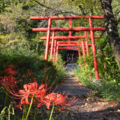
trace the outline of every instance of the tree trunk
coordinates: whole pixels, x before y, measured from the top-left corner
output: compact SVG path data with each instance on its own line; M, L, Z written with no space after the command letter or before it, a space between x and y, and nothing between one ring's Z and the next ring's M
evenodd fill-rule
M100 0L103 12L105 26L106 28L106 34L108 39L113 52L114 53L115 59L118 65L118 66L120 70L120 38L118 33L117 24L117 23L115 19L112 11L112 7L111 4L112 0Z

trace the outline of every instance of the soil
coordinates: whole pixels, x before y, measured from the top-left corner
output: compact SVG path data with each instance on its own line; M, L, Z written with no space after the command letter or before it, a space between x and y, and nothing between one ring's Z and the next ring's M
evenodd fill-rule
M97 94L96 96L93 90L92 92L87 94L78 96L77 94L78 99L79 98L77 102L72 106L68 106L64 108L66 109L62 109L58 107L55 108L53 116L57 116L57 117L59 116L60 117L55 120L120 120L120 104L116 101L109 101L109 100L97 97ZM68 98L69 99L74 95L69 95ZM86 89L88 89L87 87Z
M120 120L120 106L118 102L116 101L111 101L113 102L108 101L105 99L100 98L95 96L92 96L92 94L90 94L86 96L80 96L79 99L74 106L71 106L67 107L68 111L66 112L68 113L66 117L66 120Z

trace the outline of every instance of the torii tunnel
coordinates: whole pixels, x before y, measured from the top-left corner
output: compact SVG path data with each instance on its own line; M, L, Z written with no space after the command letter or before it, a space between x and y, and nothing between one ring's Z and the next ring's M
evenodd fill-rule
M99 79L99 74L97 64L96 51L95 44L95 40L93 40L100 37L98 36L94 36L94 31L105 31L105 27L93 27L92 23L92 19L103 19L103 16L83 16L85 17L79 16L62 16L56 17L58 16L55 16L51 17L30 17L31 20L48 20L48 28L33 28L32 31L37 32L41 32L39 31L46 32L47 32L47 36L44 36L39 39L44 40L46 40L45 56L45 60L48 60L49 47L51 49L50 54L50 58L51 60L53 55L53 61L56 62L57 62L57 58L59 50L60 49L77 49L78 51L78 55L80 60L81 52L80 54L80 49L82 49L82 53L83 55L87 55L88 58L89 56L89 46L92 46L93 59L95 71L95 75L96 79ZM64 28L59 28L61 27L51 28L52 20L62 20L60 19L65 19L69 20L69 26ZM74 19L88 19L89 21L89 27L72 27L72 20ZM55 36L55 32L58 31L68 31L69 33L69 35L67 36ZM72 36L72 31L84 31L84 35L82 36ZM70 41L73 39L82 39L82 41L78 42L79 41ZM89 43L86 41L84 41L84 39L91 39L91 43ZM88 37L86 31L89 31L90 33L90 35ZM62 41L64 39L66 39L69 41ZM50 36L50 35L52 31L52 36ZM57 41L60 40L62 40L61 41ZM49 41L52 40L51 42Z

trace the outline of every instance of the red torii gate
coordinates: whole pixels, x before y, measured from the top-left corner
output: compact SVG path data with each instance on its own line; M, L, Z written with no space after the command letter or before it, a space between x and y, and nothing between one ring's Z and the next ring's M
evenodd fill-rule
M50 59L52 59L52 55L56 53L53 53L53 48L53 47L58 46L58 49L76 49L79 47L72 47L72 48L68 46L82 46L83 49L84 47L83 45L85 44L80 43L82 42L74 41L59 41L58 40L57 45L56 44L56 39L60 39L59 40L64 38L65 39L72 39L70 38L74 39L79 38L87 39L85 38L90 39L90 36L87 36L87 32L85 30L84 34L86 35L82 36L55 36L55 32L53 30L53 34L52 37L49 38L52 39L52 43L51 41L50 44L51 48ZM42 40L46 40L48 38L46 37L41 37L40 39ZM93 44L89 43L90 44L87 43L87 42L86 40L86 45L88 44L88 45L90 46ZM94 36L95 38L99 38L99 36ZM83 55L85 55L84 49L83 50ZM55 46L54 46L54 39L55 41ZM79 56L80 58L80 53L78 54ZM64 46L64 47L60 47L60 46ZM66 45L68 47L65 47ZM89 48L87 46L86 47ZM56 49L55 47L54 50L55 49ZM87 50L88 52L88 49ZM57 58L56 59L57 61Z
M30 17L31 20L48 20L48 28L33 28L32 30L35 32L44 31L42 32L47 32L47 37L40 38L42 39L46 39L47 41L46 40L45 56L45 60L49 59L48 58L48 54L50 39L53 39L50 36L51 31L65 31L69 31L69 36L57 36L55 37L55 33L53 32L54 34L53 36L55 40L60 39L60 38L63 39L68 39L68 48L69 46L70 39L80 39L78 38L84 39L87 37L85 36L81 36L83 37L77 36L71 36L71 31L90 31L91 44L92 46L93 57L95 72L96 79L99 79L98 69L97 64L96 53L94 37L94 31L105 31L105 28L103 27L93 27L92 24L92 19L103 19L103 16L83 16L85 17L79 16L65 16L67 17L61 16L58 17L56 16L52 17ZM51 28L51 24L53 19L57 19L55 20L62 19L69 19L69 27L63 28ZM89 27L76 27L72 28L72 19L88 19L89 21ZM57 45L57 50L59 49ZM52 46L51 47L52 49Z
M78 55L80 60L81 53L80 55L80 47L82 47L82 52L84 57L87 53L87 58L89 55L89 46L93 45L92 44L87 42L88 41L84 41L82 40L81 42L75 41L59 41L55 40L55 46L54 43L55 33L53 30L53 34L52 37L49 37L52 39L52 43L51 41L49 46L51 46L50 59L52 59L52 55L54 54L53 58L53 62L56 62L57 64L58 54L59 49L77 49L78 51ZM80 37L82 36L77 36L77 37L81 38L85 38L86 36L86 38L91 39L89 38L91 37L87 36L87 32L85 30L84 34L85 32L85 37L84 36ZM58 37L57 35L57 38L62 39L63 38L67 39L70 38L66 36ZM45 37L41 37L42 40L48 39ZM95 38L99 38L99 36L94 36ZM86 64L84 60L85 66L85 70L86 68ZM75 36L71 36L72 38L75 37L76 39L76 36ZM91 74L89 74L90 79L91 78ZM77 46L78 47L73 47L73 46ZM85 53L85 49L86 47L86 51Z
M52 46L54 45L51 45L51 42L52 44L54 39L52 39L52 43L51 41L50 43L51 49L50 59L52 59L52 55L54 54L53 58L53 62L57 62L58 56L58 50L61 49L77 49L78 51L79 60L81 55L80 53L80 47L82 47L82 52L84 57L87 53L87 58L89 55L89 46L91 46L91 43L86 42L88 41L83 41L83 40L80 42L75 41L71 41L69 42L73 42L73 44L71 43L72 44L69 43L68 45L68 41L63 41L65 42L61 41L59 41L58 40L57 45L54 49L55 49L57 50L54 50L54 53L53 50ZM86 68L86 62L85 64L85 70ZM76 44L75 45L76 42L78 43ZM86 47L86 52L85 50Z
M57 61L57 56L58 52L57 51L60 49L75 49L79 50L78 53L79 59L81 55L80 54L80 47L82 47L83 55L85 55L85 51L84 48L86 48L87 57L89 53L88 50L89 52L88 47L89 46L93 45L92 44L87 42L88 41L84 41L82 40L81 42L73 41L69 41L74 43L69 43L68 45L68 41L63 41L65 42L61 41L57 41L57 45L55 46L53 46L54 42L53 44L53 38L51 43L50 41L50 45L48 46L51 46L50 50L51 48L50 59L52 59L52 55L55 54L56 54L56 63ZM58 50L54 50L52 49L57 49L58 46ZM55 53L57 52L57 54Z

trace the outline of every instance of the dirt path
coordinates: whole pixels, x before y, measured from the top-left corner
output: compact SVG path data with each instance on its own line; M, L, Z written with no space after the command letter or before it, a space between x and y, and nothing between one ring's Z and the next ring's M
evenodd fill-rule
M61 93L65 92L69 92L69 95L73 95L71 96L75 95L82 96L83 94L83 96L92 92L91 90L87 88L79 81L77 77L73 77L74 73L73 74L73 69L78 65L76 64L68 64L66 67L67 72L69 76L69 77L66 78L62 80L61 84L59 85L55 91L56 92L61 92Z
M56 110L54 111L54 115L60 116L59 119L60 120L94 120L120 120L120 107L118 103L119 102L109 102L106 100L98 97L94 95L94 91L91 90L86 87L79 81L78 81L77 77L72 77L70 78L65 78L62 82L58 87L56 90L56 92L67 92L69 89L69 97L70 99L73 95L77 95L79 98L79 99L74 106L70 106L66 107L67 108L63 110L56 108ZM70 76L73 76L72 67L74 68L77 65L73 64L67 66L67 71Z

